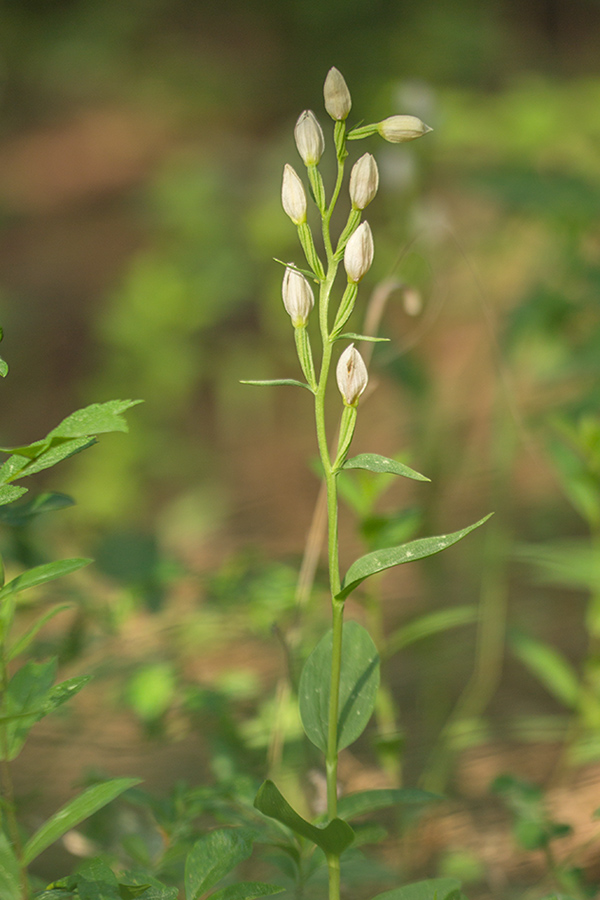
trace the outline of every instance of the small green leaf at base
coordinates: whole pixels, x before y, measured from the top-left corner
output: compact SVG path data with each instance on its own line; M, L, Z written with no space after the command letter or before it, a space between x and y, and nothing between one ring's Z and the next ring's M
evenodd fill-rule
M371 900L461 900L462 896L460 892L461 884L456 878L436 878L422 881L387 891L377 895Z
M129 788L142 782L139 778L115 778L92 786L64 806L42 825L26 844L23 849L23 864L28 865L49 846L82 821L109 803Z
M187 857L185 867L185 892L186 900L195 900L205 893L236 867L241 862L249 857L252 851L252 842L247 831L239 828L225 828L215 830L204 835L195 843Z
M337 747L340 751L356 740L364 730L374 710L380 677L379 656L376 647L367 631L358 622L350 621L343 624L342 651L339 696L339 712L337 738ZM332 633L330 629L313 650L306 662L301 675L299 686L299 706L302 723L309 740L323 752L327 752L328 740L329 705L332 655Z
M346 460L342 468L347 469L362 469L373 472L383 474L394 474L406 477L414 480L430 482L430 479L407 466L395 460L376 454L372 454L364 453Z
M307 383L292 379L276 379L272 380L241 380L240 383L242 384L258 386L284 386L289 385L302 387L308 390L312 393L314 393L311 387Z
M360 558L351 565L343 580L342 589L336 597L340 600L344 599L363 581L371 575L401 564L414 561L434 555L458 542L468 534L486 522L492 514L489 514L474 524L457 532L433 537L418 539L397 547L372 552Z
M289 804L272 781L266 780L259 790L254 802L254 806L265 815L283 824L302 837L306 838L319 847L328 855L340 856L352 843L354 839L354 831L343 819L335 818L322 828L313 825L301 817Z

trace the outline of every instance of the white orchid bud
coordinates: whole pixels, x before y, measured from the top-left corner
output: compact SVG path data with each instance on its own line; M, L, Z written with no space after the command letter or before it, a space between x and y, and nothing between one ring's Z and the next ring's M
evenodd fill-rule
M368 374L366 366L359 352L355 348L352 343L341 355L337 365L336 374L338 386L346 405L352 407L356 406L360 396L366 388L368 381Z
M291 165L285 164L282 183L282 194L281 194L283 209L295 225L300 225L306 222L307 202L305 191L301 180Z
M324 138L322 129L314 114L311 110L304 110L298 118L294 131L295 139L298 151L306 166L312 166L318 164L324 151Z
M433 130L418 118L414 116L406 115L394 115L378 123L377 128L380 135L386 140L393 143L397 143L409 141L416 139Z
M354 165L351 172L349 190L353 209L364 210L369 203L373 200L377 192L379 183L379 174L377 165L373 156L366 152Z
M290 317L295 328L304 326L314 305L314 295L311 287L307 280L301 273L289 266L286 266L282 286L282 294L284 306Z
M337 68L332 67L327 74L324 86L324 98L326 110L333 120L342 121L346 119L351 109L352 103L351 96L344 78Z
M360 282L371 266L374 254L374 246L372 234L369 224L365 220L356 230L347 242L344 253L344 264L349 281L355 283Z

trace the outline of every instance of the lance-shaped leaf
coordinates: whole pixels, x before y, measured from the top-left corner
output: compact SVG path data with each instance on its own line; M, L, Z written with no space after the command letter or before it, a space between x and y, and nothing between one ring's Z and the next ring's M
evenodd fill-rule
M313 390L307 383L292 379L276 379L274 380L241 380L240 383L243 384L258 386L299 386L307 389L313 394Z
M142 779L134 778L116 778L92 786L64 806L42 825L26 844L23 849L23 862L27 866L49 846L82 821L109 803L129 788L140 783Z
M461 900L460 883L456 878L436 878L418 882L378 894L373 900Z
M0 600L4 600L8 596L45 583L74 572L81 568L90 564L92 560L88 558L75 558L53 562L35 567L27 571L8 582L0 591Z
M509 646L518 659L533 673L553 697L570 709L575 709L580 697L579 679L576 672L566 658L555 648L526 634L515 629L510 631L508 637Z
M56 492L44 492L23 503L4 509L0 509L0 521L14 527L22 527L26 525L36 517L47 512L59 510L75 505L75 501L70 497L64 494ZM14 486L5 486L0 489L0 498L4 490L15 490L21 494L26 492L25 488Z
M48 622L58 614L72 608L72 604L60 604L51 608L44 614L13 644L8 653L8 661L12 660L26 649L38 633L44 626Z
M254 806L265 815L278 821L286 826L300 836L306 838L319 847L328 855L340 856L350 846L354 839L354 833L351 827L346 822L339 818L335 818L323 828L313 825L299 815L288 803L272 781L266 780L259 790L254 802Z
M338 750L343 749L356 740L364 730L374 710L380 677L379 654L369 634L358 622L350 621L343 624L337 741ZM328 631L317 645L308 658L302 672L299 685L299 706L303 727L310 740L323 752L327 752L328 740L329 706L332 657L332 630Z
M5 759L12 760L18 755L31 728L44 714L43 704L52 688L58 662L54 658L41 663L30 660L13 675L5 693L2 712L5 723L5 739L2 751L7 753Z
M443 797L437 794L417 788L403 788L401 789L378 789L363 791L341 797L338 803L338 812L340 816L348 820L367 813L392 806L400 806L405 805L413 807L443 801Z
M211 894L210 900L256 900L256 898L267 896L279 893L286 889L280 886L268 883L256 882L242 882L229 885Z
M468 534L486 522L492 514L489 514L474 524L454 533L415 540L401 546L372 552L360 558L351 565L342 582L342 588L336 598L344 599L361 583L369 576L404 563L411 562L434 555L458 542Z
M333 337L334 342L335 341L346 339L354 341L374 342L389 342L390 338L365 335L354 333L342 333Z
M472 624L477 621L479 612L477 606L462 605L440 610L417 617L399 628L387 638L383 655L387 658L402 649L418 641L458 626Z
M241 862L249 857L252 851L252 842L248 831L237 828L223 828L205 834L196 842L187 857L185 867L185 892L186 900L195 900L210 889Z
M27 492L27 489L22 487L11 485L5 485L0 486L0 505L10 504Z
M376 454L364 453L346 460L343 466L344 469L361 469L382 474L394 474L406 477L415 480L429 482L430 479L407 466L395 460Z

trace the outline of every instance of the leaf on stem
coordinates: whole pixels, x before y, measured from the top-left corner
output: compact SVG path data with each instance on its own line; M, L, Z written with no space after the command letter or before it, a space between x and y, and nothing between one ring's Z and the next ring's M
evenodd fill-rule
M0 600L4 600L8 596L45 583L76 571L81 568L90 564L92 560L88 558L71 558L73 559L62 560L35 567L27 571L8 582L0 591Z
M82 821L109 803L129 788L141 783L142 779L134 778L115 778L108 781L94 785L65 805L43 824L29 840L23 849L23 862L27 866L49 846Z
M307 389L312 393L314 393L311 387L306 383L293 379L278 379L274 380L241 380L240 383L243 384L258 386L275 386L286 385L299 386Z
M337 750L343 749L356 740L364 730L373 712L380 678L379 656L374 643L368 632L357 622L350 621L343 624L342 649L337 737ZM327 753L332 652L332 630L328 631L312 652L304 665L299 684L299 706L303 727L311 742Z
M0 489L0 505L10 504L27 492L27 489L22 487L4 484Z
M351 565L343 580L342 589L336 599L344 599L363 581L371 575L401 564L428 557L438 553L458 542L468 534L486 522L492 514L488 515L472 525L453 533L415 540L401 546L372 552L360 558Z
M10 661L24 651L29 645L44 625L62 611L72 608L72 604L60 604L53 607L40 617L15 643L9 650L7 658Z
M372 336L353 333L345 333L337 335L332 339L335 341L345 339L356 341L377 342L389 342L390 338Z
M195 843L187 857L185 867L185 892L186 900L195 900L210 889L241 862L249 857L252 851L252 840L248 831L240 828L223 828L206 833Z
M430 482L430 479L407 466L395 460L377 454L365 453L346 460L343 466L344 469L362 469L377 473L386 474L394 474L420 481Z
M346 822L339 818L334 818L323 828L313 825L299 815L289 804L272 781L266 780L259 790L254 802L254 806L265 815L278 821L302 837L306 838L319 847L327 854L339 856L350 846L354 839L354 833L351 827Z

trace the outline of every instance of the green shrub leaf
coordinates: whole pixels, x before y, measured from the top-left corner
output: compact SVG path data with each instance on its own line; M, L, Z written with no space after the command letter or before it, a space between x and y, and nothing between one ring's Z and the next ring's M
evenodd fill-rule
M371 575L401 564L424 558L436 554L458 542L468 534L486 522L492 514L489 514L472 525L453 533L433 537L418 539L397 547L372 552L360 558L351 565L342 583L342 589L336 597L343 600L363 581Z
M369 453L364 453L349 459L343 465L343 469L362 469L377 473L386 474L394 474L406 477L415 480L430 482L430 479L407 466L392 459L377 454Z
M377 895L373 900L455 900L459 900L461 883L453 878L434 878L401 887Z
M249 857L252 851L252 842L247 831L236 828L225 828L212 831L200 838L194 845L187 857L185 867L185 892L186 900L195 900L211 888L241 862Z
M313 825L299 815L289 804L272 781L266 780L259 790L254 802L254 806L265 815L276 820L285 825L297 834L309 840L322 849L325 853L340 856L350 845L354 839L354 833L351 827L346 822L339 818L335 818L323 828Z
M380 678L379 656L370 635L359 623L350 621L343 625L342 654L339 700L338 737L338 750L345 748L359 737L366 726L373 712ZM330 686L332 651L332 630L328 631L312 652L304 665L299 684L299 706L303 727L311 742L324 752L327 752Z
M129 788L142 782L140 778L115 778L92 786L64 806L45 822L29 840L23 849L23 861L27 866L49 846L78 824L105 806Z

